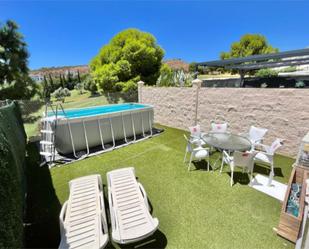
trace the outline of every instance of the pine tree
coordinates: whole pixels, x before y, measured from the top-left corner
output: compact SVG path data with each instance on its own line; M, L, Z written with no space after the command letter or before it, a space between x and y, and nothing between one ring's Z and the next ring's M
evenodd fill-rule
M52 76L51 75L50 73L49 76L49 83L52 90L53 92L55 89L55 87Z
M44 74L43 79L43 95L44 99L49 99L50 97L50 92L51 92L49 88L49 85L45 76Z
M81 83L81 80L79 70L77 70L78 75L77 73L78 78L78 82Z
M69 70L68 71L67 82L70 83L71 83L72 79L71 78L71 74Z

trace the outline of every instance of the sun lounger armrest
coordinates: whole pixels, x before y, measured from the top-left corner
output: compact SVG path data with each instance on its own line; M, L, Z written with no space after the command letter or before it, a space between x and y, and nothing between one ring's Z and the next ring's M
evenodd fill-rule
M107 227L107 223L105 211L104 206L103 194L104 193L100 192L100 196L101 208L101 216L103 225L104 233L107 233L108 229Z
M150 211L150 209L147 196L146 192L144 188L141 183L138 183L138 184L143 196L145 204L148 210Z
M117 214L115 214L115 209L113 203L112 194L110 190L110 187L108 191L109 200L110 216L111 214L110 220L111 218L111 223L113 230L118 230Z
M67 208L68 201L66 201L63 205L61 209L61 211L59 217L60 227L60 231L61 235L64 234L65 230L64 223L65 216Z

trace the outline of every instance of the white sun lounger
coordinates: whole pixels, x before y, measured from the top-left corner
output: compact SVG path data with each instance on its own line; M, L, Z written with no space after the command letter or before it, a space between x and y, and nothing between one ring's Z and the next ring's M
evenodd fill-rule
M158 219L152 217L149 211L149 207L146 193L141 184L137 182L134 172L134 168L130 167L131 168L126 168L114 170L107 173L108 191L108 195L112 229L112 237L114 241L120 244L126 244L136 242L146 238L153 234L157 230L159 223Z
M68 201L65 202L63 206L59 217L60 221L61 242L60 243L59 248L104 248L108 241L108 233L105 210L103 196L103 190L101 176L99 175L91 175L72 180L69 184L70 188L70 195Z

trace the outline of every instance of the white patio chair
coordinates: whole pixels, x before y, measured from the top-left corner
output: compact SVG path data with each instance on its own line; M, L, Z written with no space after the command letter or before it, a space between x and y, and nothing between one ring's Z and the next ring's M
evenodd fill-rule
M198 160L207 159L207 169L209 172L209 149L207 148L202 147L202 146L199 140L194 142L192 140L188 139L186 135L184 135L184 139L185 138L187 142L185 155L184 159L184 163L186 162L186 158L188 153L190 153L190 160L188 166L188 171L190 171L192 160L196 159Z
M202 133L201 130L200 125L196 125L196 126L189 127L191 139L193 140L190 140L194 143L200 143L203 147L206 144L202 138L202 136L206 133Z
M251 125L249 132L244 134L240 134L246 137L251 141L252 145L252 150L254 150L257 145L261 144L264 137L268 131L268 129L252 126Z
M278 138L270 145L270 146L262 144L258 144L262 147L264 151L256 151L258 152L255 157L255 160L258 161L265 163L265 164L269 164L271 168L271 173L270 171L269 177L268 186L270 186L273 178L274 176L274 154L276 150L280 148L283 144L283 140Z
M226 122L222 123L218 123L212 122L211 125L211 132L222 133L224 133L228 131L228 123Z
M119 244L128 244L142 240L150 236L158 229L159 223L158 219L151 216L146 192L141 184L136 179L133 166L128 168L117 169L107 173L108 191L108 195L112 232L112 239Z
M251 185L253 171L254 165L254 156L255 156L257 152L253 151L254 152L245 152L235 151L231 157L226 151L223 151L223 155L220 173L221 174L224 164L225 163L229 165L230 166L231 174L231 179L230 183L232 187L233 186L233 182L234 172L235 167L239 167L243 169L243 174L245 170L250 174L250 183Z

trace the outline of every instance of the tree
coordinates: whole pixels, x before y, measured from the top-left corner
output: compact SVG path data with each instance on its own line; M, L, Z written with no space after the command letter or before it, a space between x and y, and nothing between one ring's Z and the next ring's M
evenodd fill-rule
M75 89L79 91L79 94L83 94L83 88L84 88L82 83L78 83L75 85Z
M55 90L52 94L53 97L57 99L57 101L62 101L63 104L65 100L65 97L67 97L71 95L70 91L66 88L59 87L59 88Z
M268 42L265 36L258 34L246 34L241 37L240 41L232 43L231 47L229 52L222 52L220 56L222 58L220 59L225 59L243 57L254 55L265 54L277 52L279 51L278 49L271 46Z
M246 34L241 37L240 41L232 43L231 47L229 52L222 52L220 55L221 59L227 59L234 58L245 57L253 55L266 54L277 52L279 51L278 49L271 46L268 42L265 36L258 34ZM241 77L241 81L240 86L242 87L243 85L245 72L240 70L237 72L239 73Z
M53 78L52 78L51 74L47 75L49 76L49 84L53 92L56 88L54 84Z
M80 75L79 70L77 70L77 74L78 82L81 83L81 79Z
M15 22L9 20L4 24L0 24L0 94L1 98L13 98L17 99L23 98L28 99L32 97L37 91L37 87L34 81L29 77L28 60L29 55L27 49L27 45L24 40L23 35L18 31L19 27Z
M43 81L42 85L43 89L42 90L43 98L45 99L49 99L51 94L52 90L49 84L48 83L46 78L44 74L43 76Z
M194 73L197 71L197 66L196 62L193 62L189 64L189 72Z
M136 29L128 29L119 33L111 39L110 43L102 47L98 55L93 58L90 64L91 73L96 81L98 82L98 87L104 91L127 91L136 89L136 81L143 80L147 84L151 85L155 84L158 77L164 52L162 48L158 45L154 36L148 33L140 31Z
M90 91L93 96L97 91L98 90L97 87L96 83L94 81L91 76L92 75L87 75L87 77L85 78L83 82L84 88L86 90Z

